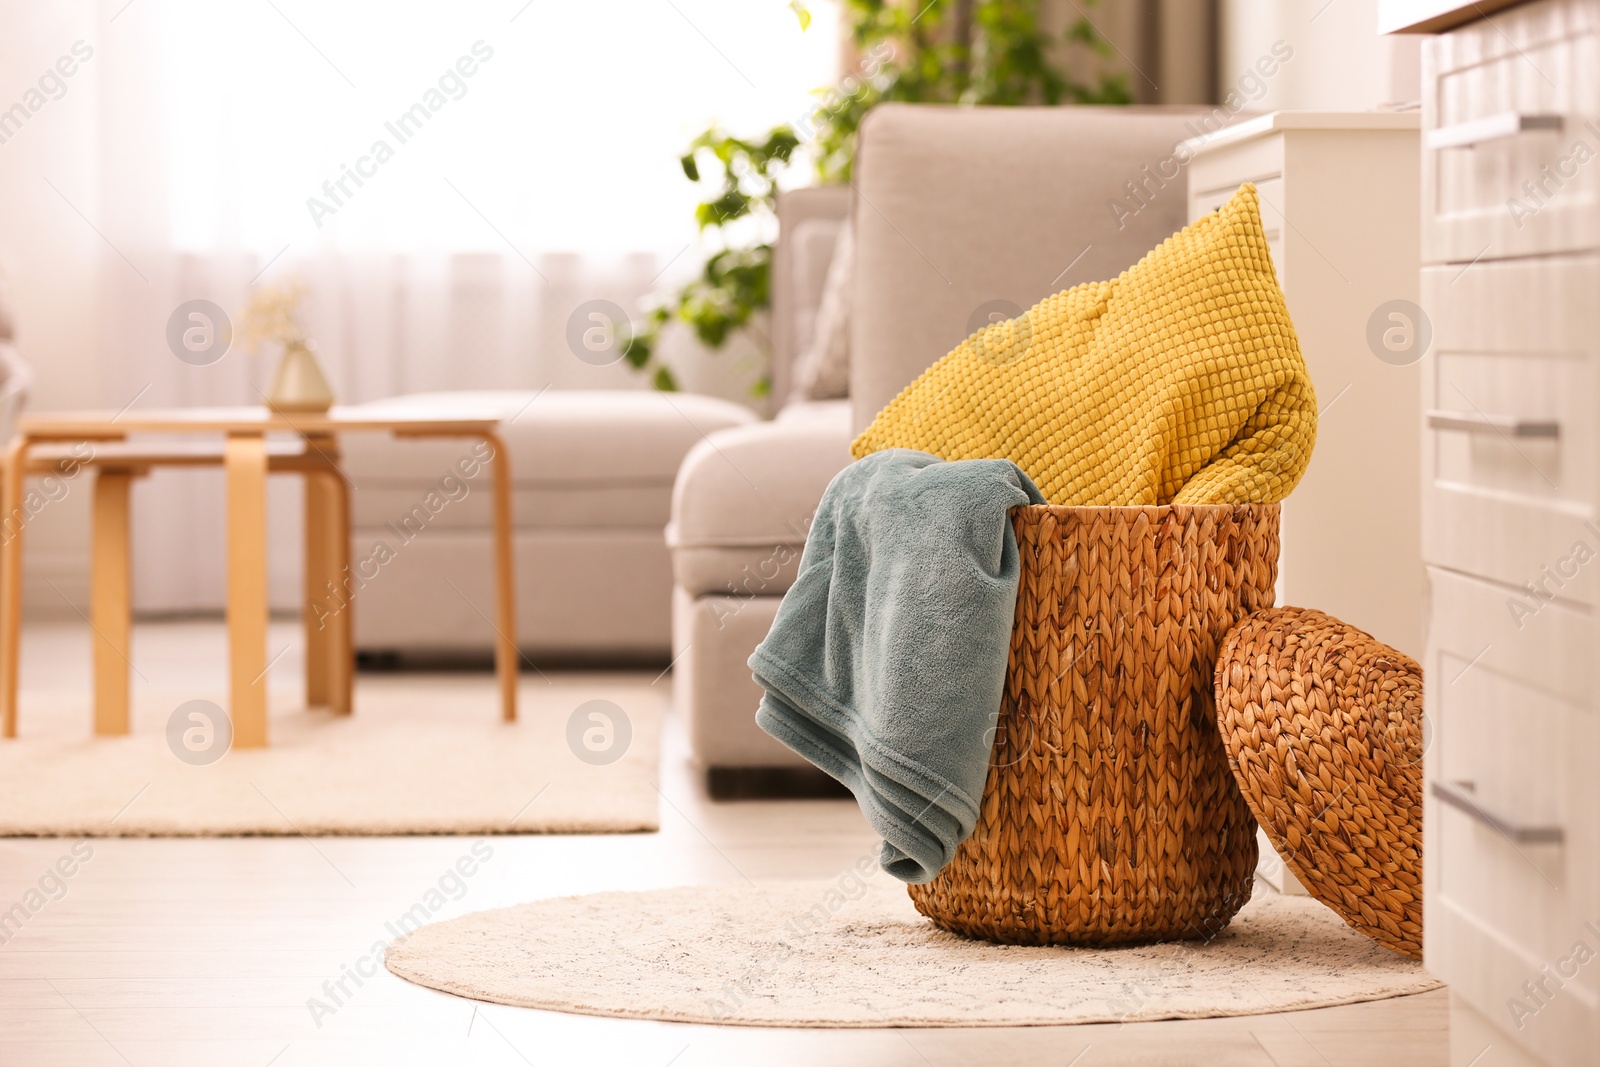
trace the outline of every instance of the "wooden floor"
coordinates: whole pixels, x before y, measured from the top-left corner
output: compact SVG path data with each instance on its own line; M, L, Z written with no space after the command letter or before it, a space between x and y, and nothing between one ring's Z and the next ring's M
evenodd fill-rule
M981 1064L1105 1067L1113 1064L1431 1067L1447 1062L1447 1000L1443 992L1364 1005L1256 1017L1058 1028L839 1031L730 1028L597 1019L478 1004L410 985L381 970L320 1020L307 1007L312 997L331 1002L323 986L387 936L385 922L409 908L472 843L463 838L291 839L101 840L64 886L0 951L0 1065L100 1065L506 1064L751 1065L826 1064L830 1067ZM689 771L681 730L668 723L662 769L662 830L655 835L492 838L493 856L442 917L539 897L599 890L789 877L832 877L872 846L873 838L851 801L711 803ZM43 725L56 707L82 706L89 659L87 630L80 625L33 624L26 633L21 729ZM220 624L141 625L135 639L136 686L220 689L224 644ZM0 838L0 911L37 885L74 842ZM295 686L300 668L294 628L273 627L273 649L290 648L272 670L274 687ZM629 679L642 689L670 684L645 672ZM524 697L538 700L539 676L524 675Z

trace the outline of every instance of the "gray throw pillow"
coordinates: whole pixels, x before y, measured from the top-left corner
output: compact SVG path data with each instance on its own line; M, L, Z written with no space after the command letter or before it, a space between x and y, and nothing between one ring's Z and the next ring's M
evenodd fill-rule
M795 394L808 401L846 398L849 390L849 335L854 258L853 253L853 225L846 219L839 232L814 322L810 344L797 358L795 374Z

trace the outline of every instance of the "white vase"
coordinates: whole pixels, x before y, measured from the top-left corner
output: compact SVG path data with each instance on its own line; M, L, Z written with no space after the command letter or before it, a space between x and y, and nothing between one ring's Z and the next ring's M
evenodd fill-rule
M331 388L308 344L301 342L287 342L285 346L267 399L268 405L272 410L284 413L320 413L329 410L335 399Z

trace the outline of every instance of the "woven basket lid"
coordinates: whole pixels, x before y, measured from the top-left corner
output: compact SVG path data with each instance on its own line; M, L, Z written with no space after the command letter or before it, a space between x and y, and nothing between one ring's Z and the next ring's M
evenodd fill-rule
M1423 714L1422 670L1415 661L1364 632L1314 609L1278 608L1253 613L1228 633L1219 651L1215 681L1218 722L1232 770L1252 811L1284 861L1310 892L1358 930L1400 954L1421 958L1422 912L1421 871Z

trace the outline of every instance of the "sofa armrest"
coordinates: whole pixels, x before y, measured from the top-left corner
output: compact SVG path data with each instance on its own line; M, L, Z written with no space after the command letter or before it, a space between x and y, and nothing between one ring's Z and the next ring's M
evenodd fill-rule
M666 530L677 586L692 594L779 595L792 583L812 517L830 480L851 461L848 400L791 406L776 421L718 430L692 448L681 465L674 487L671 522Z

